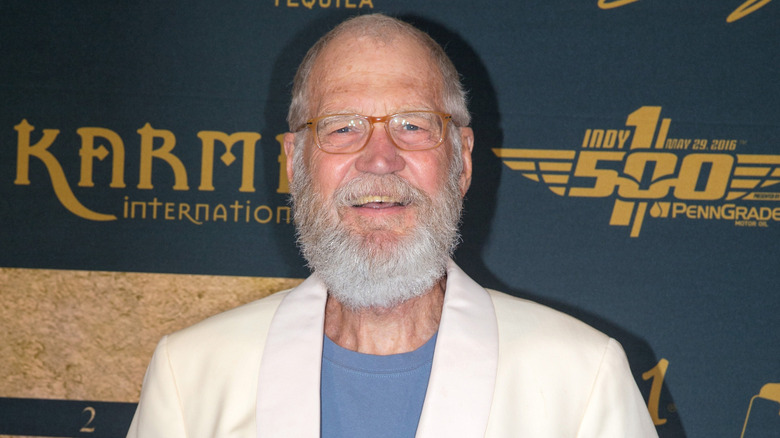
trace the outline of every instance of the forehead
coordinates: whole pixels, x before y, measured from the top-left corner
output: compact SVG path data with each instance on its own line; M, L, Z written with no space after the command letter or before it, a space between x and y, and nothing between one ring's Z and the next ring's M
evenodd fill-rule
M337 111L356 111L368 115L380 115L407 109L440 109L442 82L441 75L426 48L409 36L400 35L386 41L367 36L347 36L338 37L331 41L318 58L311 73L310 90L312 116Z

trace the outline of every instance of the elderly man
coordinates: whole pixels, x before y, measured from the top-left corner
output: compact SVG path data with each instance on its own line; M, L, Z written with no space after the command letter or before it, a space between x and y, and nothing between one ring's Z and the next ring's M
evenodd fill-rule
M517 437L647 437L656 435L619 343L578 321L542 306L480 287L451 261L463 199L471 182L473 135L459 76L439 45L424 33L407 24L380 14L349 19L323 37L307 54L296 75L285 143L300 247L314 273L298 287L219 315L161 340L150 365L129 437Z

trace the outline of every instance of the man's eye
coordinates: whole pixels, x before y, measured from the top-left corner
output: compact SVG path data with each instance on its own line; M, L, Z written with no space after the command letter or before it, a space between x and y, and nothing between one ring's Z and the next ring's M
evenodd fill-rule
M406 131L416 131L422 129L418 126L413 124L405 124L402 128Z
M365 128L360 120L350 119L342 119L338 120L333 120L322 123L318 130L326 135L341 136L359 134L363 132Z

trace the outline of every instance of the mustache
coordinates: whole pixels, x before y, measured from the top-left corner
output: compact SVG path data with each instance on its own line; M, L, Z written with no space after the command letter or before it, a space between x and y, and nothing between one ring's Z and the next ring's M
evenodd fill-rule
M431 200L429 196L406 180L394 174L382 175L365 174L349 181L335 191L333 198L336 207L359 205L367 197L382 197L404 206L413 204L424 205Z

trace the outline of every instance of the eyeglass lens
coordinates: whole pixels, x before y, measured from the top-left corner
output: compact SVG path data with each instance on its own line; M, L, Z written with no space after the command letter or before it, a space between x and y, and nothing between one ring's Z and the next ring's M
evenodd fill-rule
M387 122L386 130L399 148L410 150L421 150L436 147L441 140L443 128L443 121L441 116L435 113L420 113L403 113L395 115ZM353 115L335 115L320 119L316 126L316 130L320 147L326 151L347 152L362 148L367 140L371 129L371 123L367 118Z

